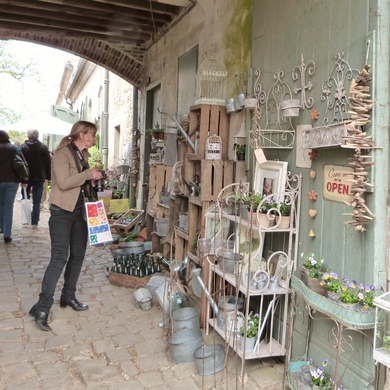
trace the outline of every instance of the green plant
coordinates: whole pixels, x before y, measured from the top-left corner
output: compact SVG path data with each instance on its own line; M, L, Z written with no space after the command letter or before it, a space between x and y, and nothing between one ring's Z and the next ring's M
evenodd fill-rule
M131 232L126 236L125 241L126 242L131 242L135 241L135 239L139 237L139 236L138 232L133 231Z
M115 199L121 199L123 196L123 191L121 190L115 190L112 194L112 198Z
M99 170L102 170L104 167L102 161L102 155L98 147L99 146L94 145L93 147L89 149L90 156L88 159L88 163L91 168L95 168Z
M313 364L312 359L309 359L308 361L310 368L311 379L310 384L319 386L323 389L331 389L333 385L333 382L329 375L325 371L325 367L327 366L328 362L326 359L323 361L322 366L317 367Z
M154 128L152 128L146 129L146 135L149 137L157 137L162 134L164 134L164 129L163 129L156 127Z
M341 291L342 283L342 282L338 277L337 273L333 272L324 272L321 282L321 284L325 286L328 291L333 293L337 293Z
M255 194L251 196L253 208L254 211L257 210L257 209L261 202L264 198L264 196L263 195L259 193L255 193Z
M364 287L363 294L363 302L362 302L365 309L372 308L376 307L375 306L373 302L375 298L380 294L378 293L384 290L381 286L378 291L378 289L374 286L372 285L368 286L368 285Z
M383 347L388 351L390 351L390 336L384 334L382 337L380 331L377 332L377 336L383 343Z
M304 256L303 252L301 255L301 258L302 256L304 261L302 266L307 270L308 270L308 277L313 278L318 278L318 279L322 278L324 270L322 269L323 263L323 258L319 259L311 252Z
M286 216L290 215L291 209L291 204L288 204L284 202L280 204L279 208L281 215Z
M277 204L274 199L270 198L266 198L264 202L262 202L261 207L261 212L266 213L270 210L272 209L276 209L278 205Z
M248 317L247 325L246 330L246 336L247 338L251 338L256 337L258 331L259 325L259 314L254 314L251 312ZM245 336L245 326L244 326L240 328L240 332L241 336Z
M239 145L241 144L234 143L233 148L233 149L236 153L237 154L245 154L246 149L246 145L245 144L243 145Z
M364 286L361 284L358 286L356 281L353 281L349 282L346 278L342 280L342 283L340 297L340 301L344 303L351 304L357 303L359 302L363 303L363 299L364 297L362 291L364 290Z

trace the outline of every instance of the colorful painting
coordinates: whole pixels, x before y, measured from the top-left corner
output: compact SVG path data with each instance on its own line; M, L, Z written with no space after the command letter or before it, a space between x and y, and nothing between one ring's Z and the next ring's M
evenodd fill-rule
M112 236L108 220L106 214L103 201L101 200L95 202L90 202L85 204L86 210L87 219L88 227L88 233L90 245L97 245L112 242Z

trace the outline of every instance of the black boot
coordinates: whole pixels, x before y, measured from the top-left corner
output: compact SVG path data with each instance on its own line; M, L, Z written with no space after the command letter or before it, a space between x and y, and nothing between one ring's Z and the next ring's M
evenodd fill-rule
M63 295L61 295L60 300L60 306L61 308L65 308L66 306L70 306L73 310L78 311L88 310L89 306L82 303L80 303L76 298L72 299L69 299L67 298Z
M36 309L36 305L38 304L34 304L30 310L29 313L30 316L35 317Z
M35 320L35 322L40 329L44 331L51 331L51 329L47 322L48 316L49 315L43 312L35 310L35 316L34 314Z

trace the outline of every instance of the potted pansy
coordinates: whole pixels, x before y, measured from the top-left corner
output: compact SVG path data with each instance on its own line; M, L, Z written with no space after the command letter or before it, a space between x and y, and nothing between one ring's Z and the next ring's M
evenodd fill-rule
M326 296L331 299L335 301L339 301L340 299L340 294L342 285L342 281L339 278L336 272L328 271L327 271L323 273L323 276L321 280L321 284L325 286L327 291L326 292Z
M376 297L380 295L383 291L383 287L380 287L378 290L375 286L371 285L365 285L363 291L362 290L363 295L363 299L361 302L365 310L373 309L375 306L373 302Z
M259 222L261 226L261 227L266 228L275 224L275 216L272 212L273 209L276 210L278 206L277 202L272 198L268 197L266 197L261 200L259 205L260 209L258 215Z
M327 366L328 362L326 359L323 361L322 366L317 367L313 364L312 359L309 359L308 362L309 363L311 379L310 384L311 385L313 390L326 389L332 389L333 385L333 381L331 377L325 371L325 367Z
M321 284L321 280L323 276L324 271L323 266L323 258L319 258L313 253L311 252L305 255L302 252L301 257L303 258L302 273L303 277L303 281L309 288L315 292L320 295L325 295L326 291L325 285Z
M247 326L244 325L244 326L240 328L241 344L241 348L243 351L244 347L244 343L246 340L246 349L245 347L246 352L253 352L254 347L256 342L258 330L259 328L259 314L251 312L248 317L247 324Z
M279 204L279 208L278 209L280 214L276 215L276 223L278 228L282 229L286 229L289 227L290 223L291 204L284 201Z
M342 282L340 297L340 303L347 309L355 311L359 308L359 303L363 303L364 295L363 296L364 287L362 284L358 285L356 281L349 281L348 279L344 278Z

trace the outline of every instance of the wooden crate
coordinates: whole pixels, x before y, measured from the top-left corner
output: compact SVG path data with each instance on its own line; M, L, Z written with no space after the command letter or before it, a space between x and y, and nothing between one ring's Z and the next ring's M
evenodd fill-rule
M209 136L216 135L222 139L222 160L228 160L228 144L229 126L228 115L226 111L226 106L216 105L210 105L201 104L190 107L190 120L189 135L193 143L195 144L196 132L199 131L199 148L198 153L195 154L193 150L188 146L188 153L195 155L202 159L205 158L206 143Z
M167 183L171 180L172 174L172 167L163 165L155 165L150 167L149 184L149 189L147 209L150 210L156 210L156 206L161 202L161 192L167 188Z
M110 283L121 287L126 287L135 288L139 286L140 287L146 287L146 285L150 279L152 275L147 276L142 278L134 276L119 273L110 271L109 274L109 279Z
M131 209L127 212L112 225L116 229L117 233L123 237L126 237L130 232L135 225L140 219L143 214L144 210L139 210ZM127 223L126 224L126 220L130 217L132 217L132 218L131 222Z
M222 189L229 184L233 183L234 165L234 161L208 160L201 160L201 190L200 197L201 201L209 201L216 200L219 193Z

